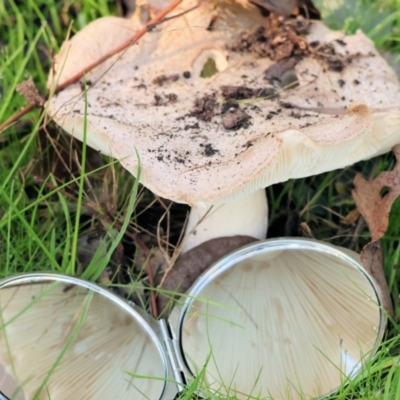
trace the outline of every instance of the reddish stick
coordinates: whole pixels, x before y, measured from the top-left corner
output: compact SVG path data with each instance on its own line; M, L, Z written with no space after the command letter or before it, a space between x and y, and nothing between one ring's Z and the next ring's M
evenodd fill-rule
M114 55L122 51L136 42L155 25L159 23L164 19L166 15L179 5L184 0L173 0L170 4L146 24L143 28L138 31L129 39L122 44L93 63L63 83L57 86L55 93L59 92L80 79L88 72L102 63ZM36 107L36 104L30 103L12 116L0 125L0 133L23 116ZM49 92L43 96L44 100L49 99Z

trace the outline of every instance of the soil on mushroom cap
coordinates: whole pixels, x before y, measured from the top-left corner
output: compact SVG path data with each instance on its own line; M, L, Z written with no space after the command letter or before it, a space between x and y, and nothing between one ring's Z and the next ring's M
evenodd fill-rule
M271 87L257 88L252 88L245 86L236 86L226 85L221 87L221 94L225 100L239 100L255 98L260 98L260 97L272 99L277 97L277 90Z
M270 27L259 26L248 32L242 32L236 40L228 49L238 52L251 52L260 58L267 57L276 62L278 66L274 69L278 70L283 68L283 72L287 69L291 69L305 56L310 56L325 62L329 70L340 72L354 59L363 56L359 53L349 55L339 54L332 43L321 43L317 41L310 43L307 42L306 36L309 32L311 22L301 16L285 18L270 14ZM338 38L336 41L341 47L346 47L346 41ZM274 65L266 71L266 75L273 73ZM285 67L286 62L290 64Z
M277 17L271 13L269 18L270 22L270 26L268 29L264 26L260 26L249 32L242 32L230 48L233 51L249 51L254 53L260 57L268 57L275 62L296 55L303 55L308 46L305 37L309 30L310 22L306 19L300 16L286 19L281 17Z
M153 84L160 86L162 86L165 84L174 82L178 80L179 78L179 74L167 75L162 74L153 79Z
M214 115L214 110L217 104L215 93L210 94L206 94L200 98L195 99L194 107L188 116L193 116L202 121L206 121L207 122L211 120Z

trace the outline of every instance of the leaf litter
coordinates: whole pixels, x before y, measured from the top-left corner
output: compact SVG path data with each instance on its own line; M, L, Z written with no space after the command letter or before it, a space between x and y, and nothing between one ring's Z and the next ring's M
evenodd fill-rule
M365 220L369 228L371 235L371 242L364 247L361 253L361 259L363 264L366 269L374 278L380 287L382 291L384 306L392 316L393 314L393 308L390 297L389 290L385 278L383 268L383 255L381 246L379 241L384 235L388 227L390 211L393 203L400 195L400 145L395 145L392 150L397 160L394 168L390 171L384 171L375 178L369 181L363 178L361 174L357 174L354 179L354 187L352 194L358 210Z

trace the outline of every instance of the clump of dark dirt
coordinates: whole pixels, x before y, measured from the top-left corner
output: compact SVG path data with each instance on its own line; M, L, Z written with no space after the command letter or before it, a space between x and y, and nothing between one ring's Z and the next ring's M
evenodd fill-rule
M165 105L174 103L177 101L178 97L175 93L169 93L167 94L163 94L162 96L157 94L154 95L154 105L157 106L165 106Z
M252 88L244 86L235 86L227 85L225 86L221 86L221 94L225 100L240 100L247 99L264 97L265 98L272 99L277 97L277 90L271 87L263 88Z
M153 84L160 86L162 86L165 84L174 82L178 80L179 78L179 74L175 74L171 75L168 76L163 74L153 79Z
M271 27L268 29L264 26L260 26L249 32L244 32L240 34L238 38L229 49L236 51L246 51L254 53L260 57L268 57L274 61L279 61L296 55L298 56L303 55L308 45L304 36L308 33L310 22L301 16L287 19L270 14Z
M168 101L171 103L175 103L177 101L178 97L175 93L169 93L164 96L168 99Z
M193 124L189 124L185 125L184 130L187 131L193 129L200 129L199 123L197 122Z
M325 62L329 70L340 72L354 59L362 56L361 53L349 55L338 54L331 43L327 43L321 44L317 41L308 44L305 36L309 31L310 25L310 21L300 15L296 17L283 18L272 14L269 17L271 23L269 28L262 26L257 27L249 32L242 32L230 48L230 50L240 52L251 52L261 58L267 57L276 62L276 63L265 72L273 77L277 74L281 75L286 71L291 69L305 56L310 56ZM347 46L345 40L340 40L339 44L343 47Z
M249 126L249 120L251 116L241 109L237 101L233 100L229 100L222 105L221 114L222 123L225 129L230 130L235 130L241 128L245 128Z
M208 157L210 157L220 152L218 151L220 150L215 149L212 144L200 144L200 147L204 147L204 151L203 154Z
M93 85L92 81L88 80L85 81L81 80L80 79L79 84L80 88L82 92L84 92L86 88L91 86Z
M215 93L207 94L202 97L195 100L194 107L188 116L193 116L202 121L207 122L211 120L214 115L214 110L217 104L216 99Z

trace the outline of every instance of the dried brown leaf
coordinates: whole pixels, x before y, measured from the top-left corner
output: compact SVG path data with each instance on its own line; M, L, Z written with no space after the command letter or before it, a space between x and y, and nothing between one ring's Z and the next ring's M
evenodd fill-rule
M315 237L312 232L310 227L309 226L306 222L301 222L298 229L300 236L308 238L315 238Z
M394 315L393 308L387 283L384 275L383 266L383 255L381 246L379 241L375 241L366 245L362 250L360 255L362 264L368 273L372 276L376 283L379 287L381 291L383 306L388 312L392 316Z
M390 210L393 203L400 194L400 145L396 145L392 150L396 157L397 161L395 168L391 171L382 172L379 176L369 182L359 174L355 175L354 182L355 188L352 192L357 208L365 220L371 233L372 241L376 241L380 239L387 230ZM391 190L383 196L381 194L382 190L387 188Z
M356 208L352 210L343 218L342 217L341 223L347 225L351 225L355 223L358 219L360 215L360 213L358 209Z
M258 240L248 236L233 236L231 237L223 237L210 240L205 242L181 255L177 260L171 271L166 278L160 287L163 291L167 291L175 293L183 293L187 291L201 274L215 262L227 254L245 245ZM159 295L158 300L158 309L162 317L167 317L171 310L174 303L179 297L179 295L174 296L174 300L171 299L172 295Z
M371 233L372 241L364 247L360 255L362 264L366 270L372 277L380 288L383 304L388 313L393 316L393 308L387 283L385 277L383 267L383 256L381 246L379 240L385 233L388 227L390 210L393 203L400 194L400 145L395 145L392 150L396 157L397 161L396 165L392 171L388 171L382 172L377 178L368 181L359 174L357 174L354 180L355 189L352 192L358 210L364 218L368 226ZM390 191L383 195L381 194L384 189L388 189Z

